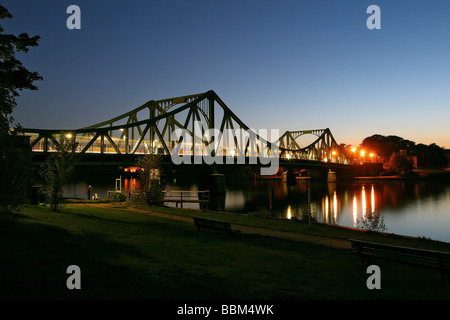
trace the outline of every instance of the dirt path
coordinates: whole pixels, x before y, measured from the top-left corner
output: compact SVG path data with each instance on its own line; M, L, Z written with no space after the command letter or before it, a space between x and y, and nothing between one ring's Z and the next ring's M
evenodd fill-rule
M238 225L237 229L241 230L243 233L252 234L256 234L264 236L301 242L306 242L310 243L323 245L336 248L343 249L350 249L351 247L350 242L343 240L337 239L318 236L308 235L290 232L259 228L250 227L246 226Z
M253 227L245 225L233 224L233 228L237 229L246 234L253 234L300 242L306 242L314 244L323 245L335 248L344 249L348 249L352 247L349 242L345 240L319 236L307 235L298 233L282 231L264 228ZM146 209L142 209L128 206L127 204L115 203L105 203L87 204L84 203L80 204L72 204L70 205L96 208L101 207L111 209L132 211L168 219L186 222L192 224L193 222L192 217L183 216L157 212Z

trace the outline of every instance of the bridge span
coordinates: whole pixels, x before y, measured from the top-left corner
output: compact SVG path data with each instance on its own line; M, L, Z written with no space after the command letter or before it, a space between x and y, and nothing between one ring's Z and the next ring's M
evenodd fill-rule
M176 156L191 160L191 164L205 164L205 157L214 157L215 161L222 158L223 165L264 165L262 159L277 158L281 167L296 167L333 169L353 166L337 142L328 128L308 130L288 131L281 135L273 130L255 130L246 125L220 98L213 90L204 93L159 100L151 100L141 106L112 119L79 129L61 129L57 130L22 128L21 133L29 137L32 151L32 164L38 164L45 160L48 155L56 151L57 147L65 141L74 141L76 157L76 165L83 166L111 165L120 166L129 166L135 163L137 157L149 154L160 154L168 164L171 157ZM313 137L312 142L302 147L297 139L306 135Z

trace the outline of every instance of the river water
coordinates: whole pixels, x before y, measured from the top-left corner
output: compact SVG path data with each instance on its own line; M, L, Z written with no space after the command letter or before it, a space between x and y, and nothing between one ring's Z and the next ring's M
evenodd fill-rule
M320 181L298 180L295 185L288 185L285 181L277 180L232 179L226 182L226 191L220 199L221 206L225 211L265 216L273 216L286 219L308 219L308 204L311 211L311 218L315 221L349 227L363 228L410 236L415 236L450 242L450 182L430 180L389 180L385 179L359 180L329 183ZM96 194L101 199L107 198L108 192L120 188L127 195L140 184L136 178L124 175L119 172L103 174L78 173L64 189L64 197L87 198L87 186L92 185L91 197ZM166 184L169 190L198 190L198 185L195 179L173 179ZM185 208L199 209L199 204L183 204ZM368 227L368 223L373 216L379 216L378 223L374 222ZM169 207L175 205L168 203Z

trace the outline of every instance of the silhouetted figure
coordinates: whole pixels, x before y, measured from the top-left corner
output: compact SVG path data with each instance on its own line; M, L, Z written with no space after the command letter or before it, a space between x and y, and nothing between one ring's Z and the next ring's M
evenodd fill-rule
M91 198L91 192L93 189L91 185L89 185L87 189L87 199L90 200Z

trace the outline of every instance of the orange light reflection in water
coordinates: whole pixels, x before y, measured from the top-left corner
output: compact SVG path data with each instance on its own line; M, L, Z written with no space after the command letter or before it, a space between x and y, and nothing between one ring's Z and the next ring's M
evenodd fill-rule
M292 212L291 205L289 205L287 211L287 219L292 219Z
M337 196L336 191L334 191L333 200L333 215L334 221L332 222L336 223L337 221L338 210L337 201Z
M322 215L323 213L322 220L326 223L337 223L338 213L339 215L338 199L336 191L334 191L332 197L327 195L326 194L324 198L322 198Z
M361 212L362 217L360 217L364 220L366 218L366 214L375 212L376 206L376 198L374 185L371 186L370 197L370 203L369 205L368 200L366 197L366 191L364 186L361 187L361 200L360 198L361 203L360 203L362 211ZM353 225L356 227L358 220L358 200L356 192L353 197L352 209L353 221ZM367 209L370 204L370 210L368 213Z
M140 184L139 180L135 178L129 178L123 180L124 186L124 191L127 192L133 192L137 190L139 190Z
M366 209L367 208L366 201L365 187L363 185L362 188L361 196L362 210L362 215L363 219L365 219Z
M374 187L372 184L371 189L371 208L373 214L375 211L375 194Z

